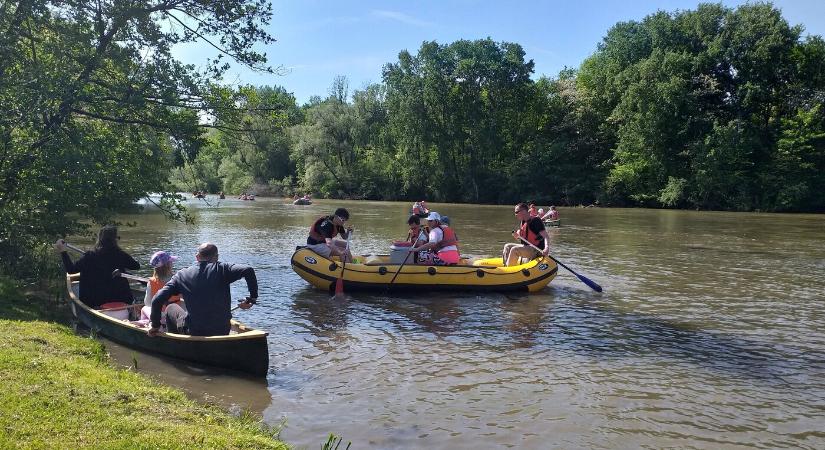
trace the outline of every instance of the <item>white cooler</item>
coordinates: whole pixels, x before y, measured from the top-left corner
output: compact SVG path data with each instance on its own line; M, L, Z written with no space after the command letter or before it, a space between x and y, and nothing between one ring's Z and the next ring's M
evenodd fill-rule
M404 263L405 257L407 258L406 264L409 264L413 262L413 253L408 250L412 247L407 246L401 247L392 244L390 255L390 264L400 264Z

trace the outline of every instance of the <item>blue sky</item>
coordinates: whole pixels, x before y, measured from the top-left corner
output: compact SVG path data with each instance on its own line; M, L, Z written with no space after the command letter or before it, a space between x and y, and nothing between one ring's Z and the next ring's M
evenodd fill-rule
M267 54L271 66L284 68L284 75L259 74L245 69L235 69L222 81L232 84L279 85L293 93L301 105L313 95L325 97L334 78L341 74L349 79L350 92L372 82L381 82L382 65L397 60L398 53L405 49L415 55L423 41L434 40L444 45L460 39L474 40L489 37L496 41L505 41L519 43L526 51L526 58L535 61L535 79L542 75L554 76L565 66L576 67L593 52L608 29L619 21L638 20L658 10L694 9L700 2L683 0L638 1L634 0L616 1L601 0L557 1L536 0L529 2L453 0L431 1L327 1L313 0L283 1L274 0L270 32L278 41L260 49ZM782 0L773 2L791 25L802 24L806 34L825 35L825 0ZM197 45L176 49L175 54L181 61L201 65L212 52L206 46ZM722 1L726 6L737 6L745 1Z

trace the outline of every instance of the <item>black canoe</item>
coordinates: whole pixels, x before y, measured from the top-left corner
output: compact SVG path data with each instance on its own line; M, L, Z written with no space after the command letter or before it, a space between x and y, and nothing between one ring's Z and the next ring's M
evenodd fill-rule
M258 376L265 376L269 368L269 357L266 332L260 330L249 328L238 322L232 320L232 331L230 335L222 336L195 336L167 333L154 337L148 337L146 329L124 320L119 320L89 307L80 301L73 286L79 278L79 274L69 274L67 278L67 286L72 312L79 321L96 332L124 345L145 351L152 352L197 363L249 373Z

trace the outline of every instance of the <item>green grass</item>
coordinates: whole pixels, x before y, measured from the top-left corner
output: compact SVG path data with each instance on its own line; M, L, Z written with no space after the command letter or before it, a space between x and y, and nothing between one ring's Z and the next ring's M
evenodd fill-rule
M289 447L277 439L277 430L272 430L251 415L235 417L215 406L200 404L188 399L182 391L164 386L143 375L110 366L104 347L96 340L78 336L67 326L54 321L58 302L20 293L19 289L7 279L0 278L0 412L0 448L145 449L171 448L228 449L284 449Z

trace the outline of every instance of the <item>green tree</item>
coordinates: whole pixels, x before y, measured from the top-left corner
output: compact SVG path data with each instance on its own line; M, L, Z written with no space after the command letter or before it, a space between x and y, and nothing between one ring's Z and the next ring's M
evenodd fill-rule
M215 94L211 80L218 77L227 69L226 56L250 67L265 70L265 56L253 50L253 44L272 41L264 29L270 19L270 6L263 0L160 1L156 0L77 2L34 0L12 3L3 1L0 11L0 137L0 173L4 182L0 194L0 252L5 260L17 261L39 241L83 229L84 220L108 221L113 210L150 192L165 188L169 164L181 161L180 154L194 156L203 144L202 131L211 125L200 122L199 114L213 114L233 107ZM200 71L177 62L171 55L172 46L200 40L214 46L219 54Z

